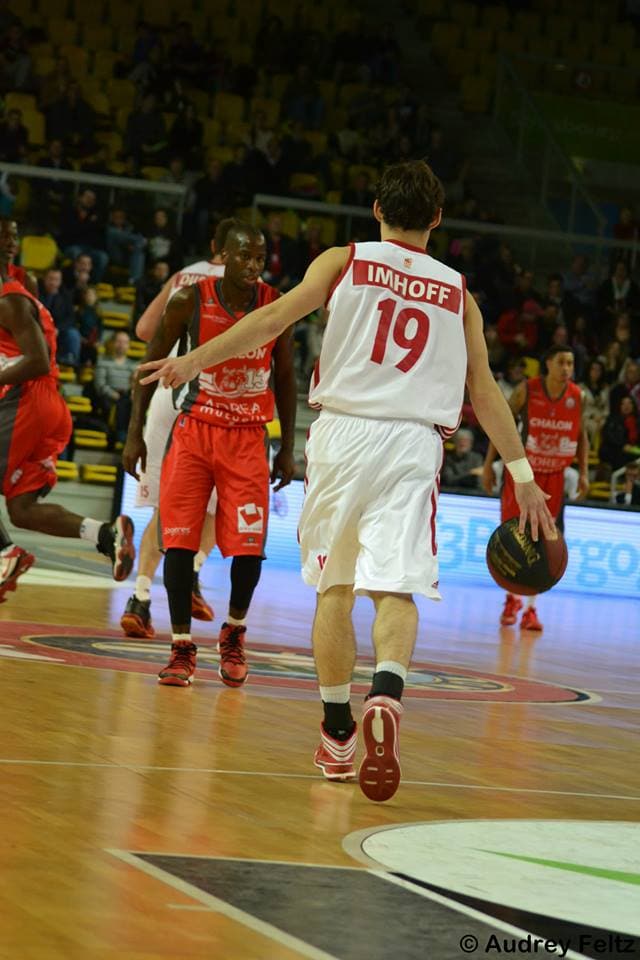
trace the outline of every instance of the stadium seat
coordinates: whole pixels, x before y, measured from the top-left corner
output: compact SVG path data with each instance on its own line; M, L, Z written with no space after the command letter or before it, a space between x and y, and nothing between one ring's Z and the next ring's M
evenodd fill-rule
M338 87L336 82L332 80L320 80L316 82L325 105L325 109L329 109L335 105L337 97L337 93Z
M208 159L217 159L221 164L225 165L232 162L234 157L234 150L232 146L218 145L213 145L207 148L207 155Z
M268 436L270 440L277 440L281 439L281 425L279 420L277 418L267 423L267 430Z
M95 52L92 74L95 77L107 80L113 78L115 65L120 59L119 54L109 50L99 50Z
M322 185L319 177L315 173L295 172L291 174L289 182L289 188L292 193L298 196L316 197L320 197L322 190Z
M110 117L110 103L109 99L105 93L100 91L85 94L85 98L89 104L97 114L103 117ZM117 138L119 145L115 150L120 150L122 146L122 138L121 134L111 131L107 131L96 135L96 139L100 142L108 142L103 138L108 137L111 143L116 142L111 138Z
M272 75L270 81L270 91L271 97L280 101L288 84L292 78L292 74L281 73ZM319 82L320 88L323 82Z
M116 300L120 303L135 303L136 291L135 286L128 284L129 285L117 286L115 289Z
M486 26L470 26L464 32L464 45L467 51L481 52L493 50L495 43L495 32L490 28Z
M99 23L86 23L83 29L83 43L86 48L93 51L113 49L115 42L115 35L113 27L109 24Z
M168 173L168 169L166 167L158 165L146 165L141 168L141 172L144 178L154 181L159 181Z
M26 270L43 271L49 269L55 262L59 252L55 240L50 236L27 235L22 238L21 245L21 264Z
M110 300L114 298L115 294L114 288L111 284L107 283L97 283L96 286L96 293L99 300Z
M47 14L46 27L50 42L59 47L70 45L75 45L78 39L78 25L76 21L71 19L56 17L49 19Z
M338 190L328 190L325 196L325 202L329 204L342 204L342 191Z
M311 144L314 157L325 153L327 149L327 142L328 138L326 132L320 131L305 131L304 138Z
M300 232L300 219L297 213L291 210L288 210L282 213L282 233L296 240L298 239Z
M273 98L254 97L250 102L250 118L253 119L257 111L262 111L265 115L267 125L274 128L278 122L280 114L280 101Z
M464 76L461 81L460 88L461 99L463 110L473 113L486 113L489 109L493 84L489 78L475 74Z
M124 79L119 79L113 78L107 84L107 94L113 109L126 108L131 111L134 105L136 92L135 86L131 81Z
M220 144L221 136L221 125L218 120L210 119L205 119L203 122L203 146L206 148L216 147ZM229 125L233 124L232 120Z
M56 59L48 54L33 55L33 49L32 47L33 65L33 70L34 76L41 78L48 75L54 71L56 64ZM47 45L47 51L51 50L50 45Z
M234 145L241 144L248 140L250 133L250 124L243 121L234 121L228 123L225 128L225 135L229 144ZM215 124L217 121L210 121Z
M214 109L213 114L215 119L222 123L231 122L238 120L243 120L245 116L245 101L241 96L228 93L216 93L214 100Z
M367 175L372 182L376 181L378 176L378 172L377 168L371 165L363 164L351 164L348 168L348 180L351 187L355 187L355 181L358 176L363 173Z
M132 340L127 355L130 359L140 360L144 357L147 347L147 343L136 340Z
M451 49L459 47L461 42L462 30L460 24L453 22L439 22L433 25L430 40L436 52L441 55L446 56Z
M211 116L211 99L208 91L191 89L188 95L190 100L193 104L200 120L202 120L207 117Z
M65 397L65 401L69 409L72 413L87 414L91 414L92 410L92 406L90 398L80 394Z
M526 36L520 33L503 30L497 33L495 37L496 48L507 55L520 53L526 51L527 41Z
M35 95L27 93L17 92L14 91L6 93L4 101L4 112L14 109L22 111L37 111L37 101Z
M116 485L118 469L116 465L110 464L82 464L80 470L81 482L111 485Z
M60 460L56 464L56 472L58 480L63 481L77 481L79 478L79 474L78 465L72 461Z
M75 79L82 79L84 94L84 80L88 67L88 54L85 47L74 44L60 46L59 52L60 56L65 58L68 62L71 73Z

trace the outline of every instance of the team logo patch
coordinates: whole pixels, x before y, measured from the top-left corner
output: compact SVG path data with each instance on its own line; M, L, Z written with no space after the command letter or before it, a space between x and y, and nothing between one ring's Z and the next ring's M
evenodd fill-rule
M409 257L405 257L403 261L403 263L404 267L408 269L412 267L413 263L413 258Z
M237 508L238 522L238 532L243 533L262 533L264 528L264 508L253 503L249 503Z
M575 399L572 397L568 397L566 400L566 408L571 409L575 407Z

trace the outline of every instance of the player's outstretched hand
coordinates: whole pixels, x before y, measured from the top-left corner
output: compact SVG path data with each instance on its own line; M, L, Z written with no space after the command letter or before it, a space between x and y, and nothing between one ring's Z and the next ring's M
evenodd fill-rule
M271 473L271 482L274 484L279 477L281 481L274 487L274 491L278 491L283 487L289 484L293 478L295 471L295 461L292 452L280 449L274 458Z
M530 525L532 539L537 542L540 528L547 539L556 539L556 527L552 516L545 502L550 498L533 480L526 483L514 483L516 499L520 508L519 531L524 534L527 521Z
M139 382L143 385L158 381L166 388L176 388L194 379L200 371L195 361L191 357L189 353L181 357L167 358L147 361L139 366L139 373L147 372L147 376L140 376Z
M146 470L146 466L147 452L146 445L142 437L132 437L128 436L122 454L122 460L125 471L138 480L140 479L137 469L138 461L140 464L141 473Z

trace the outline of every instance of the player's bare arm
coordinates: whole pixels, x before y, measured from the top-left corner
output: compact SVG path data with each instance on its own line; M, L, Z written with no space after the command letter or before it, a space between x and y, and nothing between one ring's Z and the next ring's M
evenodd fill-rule
M142 363L141 370L154 371L139 382L145 384L161 379L164 386L176 387L191 380L201 371L231 358L258 348L279 337L287 328L325 303L335 281L347 263L350 248L330 248L318 256L309 267L301 283L296 287L278 299L248 314L235 324L230 329L182 357Z
M0 299L0 325L10 333L20 348L21 356L16 361L11 361L0 370L0 386L21 384L26 381L45 375L49 372L50 358L44 334L36 318L36 312L32 301L22 295L8 295Z
M158 328L146 351L146 358L151 360L166 356L187 329L195 307L194 291L190 286L179 291L169 300ZM126 441L123 451L123 465L126 471L138 480L137 465L140 462L142 472L146 467L146 448L143 438L143 431L146 412L156 387L157 383L145 384L138 382L134 387L132 399L132 409Z
M138 338L146 342L150 342L158 329L164 312L169 299L170 293L177 274L173 274L165 283L161 290L147 307L136 323L135 333Z
M480 312L472 296L467 293L464 318L468 362L467 373L467 384L472 405L480 424L499 453L506 465L525 459L525 452L514 421L513 413L493 377L489 365ZM514 483L516 496L520 509L520 528L522 532L529 521L533 539L537 540L540 526L546 537L555 537L555 525L546 504L547 495L538 487L534 480Z
M583 392L581 392L581 407L580 430L577 446L577 457L579 474L578 499L582 499L588 497L589 487L588 462L589 457L590 445L584 415L585 397Z
M482 477L481 481L483 489L491 495L493 489L494 477L492 466L498 452L496 446L490 441L488 446L482 471ZM525 406L527 401L527 388L526 383L524 380L515 388L507 402L517 424L520 418L521 413Z
M272 352L273 370L273 385L277 410L281 429L281 441L280 448L274 459L271 474L272 484L279 480L274 489L277 491L291 482L295 469L295 462L293 454L297 400L297 384L295 372L292 331L288 330L279 336Z

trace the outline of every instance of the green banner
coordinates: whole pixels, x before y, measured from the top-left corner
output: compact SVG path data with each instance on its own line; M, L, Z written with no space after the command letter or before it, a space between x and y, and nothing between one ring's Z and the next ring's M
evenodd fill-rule
M597 101L546 94L537 94L535 98L537 103L549 122L559 142L570 156L640 165L640 106L624 105L606 101Z

